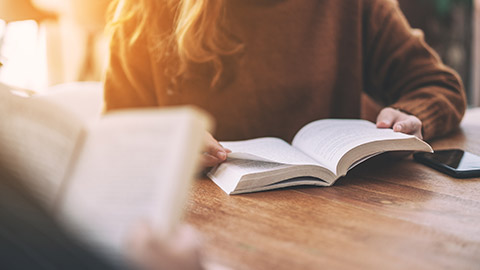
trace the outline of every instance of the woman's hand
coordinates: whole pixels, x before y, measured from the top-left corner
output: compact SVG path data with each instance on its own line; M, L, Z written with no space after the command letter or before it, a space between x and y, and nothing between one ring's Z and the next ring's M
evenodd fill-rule
M204 151L201 158L201 163L203 167L212 167L217 165L226 160L227 154L231 152L230 150L223 147L211 134L207 132L205 136L205 141L204 145L205 145Z
M414 135L421 139L423 138L422 133L422 122L416 117L412 115L407 114L395 109L388 107L381 110L377 118L376 124L378 128L392 128L396 132L400 132L408 134Z
M202 269L200 252L201 244L199 234L193 228L186 225L180 226L178 230L173 235L166 239L160 238L152 228L147 223L140 223L129 235L128 243L127 247L128 255L132 262L141 269L147 270L168 269L191 270L198 270Z

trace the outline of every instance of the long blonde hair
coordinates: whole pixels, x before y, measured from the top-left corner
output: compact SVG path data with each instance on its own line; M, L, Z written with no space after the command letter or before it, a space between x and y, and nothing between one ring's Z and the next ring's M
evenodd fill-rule
M215 72L211 79L211 87L215 86L223 71L221 56L233 54L242 50L243 44L225 31L222 25L225 15L225 0L113 0L110 7L107 28L112 35L121 30L129 20L136 20L135 29L130 35L119 42L123 42L128 46L132 46L144 32L149 39L150 49L157 56L156 61L174 59L175 64L170 63L168 70L165 74L174 82L187 71L189 63L211 63ZM163 29L161 24L166 22L170 24L167 30Z

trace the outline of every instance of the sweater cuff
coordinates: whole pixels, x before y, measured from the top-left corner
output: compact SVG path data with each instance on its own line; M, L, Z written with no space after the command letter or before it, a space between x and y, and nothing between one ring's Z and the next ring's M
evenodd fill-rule
M447 134L456 129L459 125L465 110L465 105L460 106L459 104L455 105L456 102L452 102L443 96L425 95L425 96L415 97L411 96L400 100L390 106L391 107L415 116L421 120L422 124L422 133L424 140L430 140ZM428 92L435 92L434 87L428 87Z

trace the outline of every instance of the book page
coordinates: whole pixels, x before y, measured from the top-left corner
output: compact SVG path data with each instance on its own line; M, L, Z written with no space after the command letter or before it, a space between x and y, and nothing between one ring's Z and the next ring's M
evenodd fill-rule
M313 122L305 126L298 132L293 141L292 145L313 158L328 165L330 170L336 172L337 164L344 154L355 147L363 144L375 141L398 139L408 139L415 136L396 132L391 129L378 129L375 124L365 120L339 119L325 119Z
M108 115L91 129L76 167L72 174L63 196L59 200L59 217L76 233L84 237L99 247L121 253L126 235L137 222L148 221L163 236L167 236L180 220L184 203L195 171L207 123L206 118L191 109L171 110L136 110Z
M0 167L25 182L25 184L38 199L46 204L47 208L53 206L54 199L58 193L60 187L65 178L71 164L75 158L77 150L81 147L83 135L85 131L84 123L78 118L67 110L47 100L41 100L13 95L7 86L0 84Z
M44 100L54 103L75 115L87 123L98 120L102 114L103 108L103 84L100 82L73 82L71 83L64 83L50 87L47 93L33 95L32 98Z
M261 138L243 141L225 142L220 142L224 147L229 149L233 152L227 155L230 158L262 161L265 162L270 162L294 165L303 165L307 164L316 165L320 165L316 161L282 140L277 138L268 137L266 138Z
M283 187L308 184L313 185L327 186L335 179L335 175L326 169L317 165L294 165L274 163L243 159L229 159L210 171L208 175L220 188L228 194L237 194L256 191L266 190Z
M289 165L279 164L280 163L265 162L247 159L228 159L227 161L222 163L213 169L208 173L208 177L224 191L228 194L231 194L236 188L241 178L245 175L251 174L268 172L290 167Z

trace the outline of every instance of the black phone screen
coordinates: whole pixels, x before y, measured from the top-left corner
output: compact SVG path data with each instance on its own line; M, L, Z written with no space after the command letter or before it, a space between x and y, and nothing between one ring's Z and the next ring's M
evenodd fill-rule
M451 149L447 150L439 150L432 153L414 153L414 159L419 162L455 177L461 178L472 177L480 177L480 156L471 153L463 150L457 149Z

